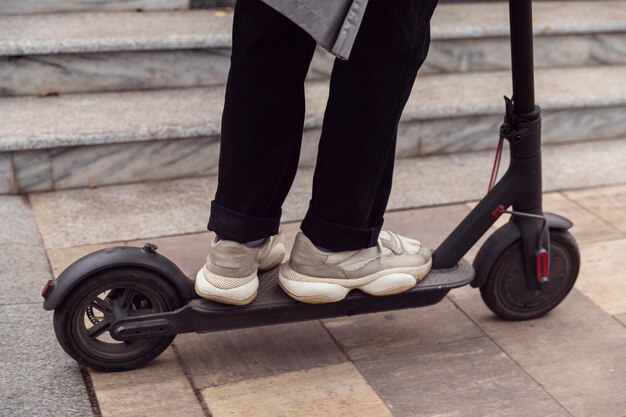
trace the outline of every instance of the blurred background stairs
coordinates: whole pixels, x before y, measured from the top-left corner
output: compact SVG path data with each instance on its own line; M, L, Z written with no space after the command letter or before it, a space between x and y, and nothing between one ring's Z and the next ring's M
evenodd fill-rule
M223 94L228 69L232 12L231 1L147 0L50 0L0 0L0 194L21 193L216 175ZM438 155L494 149L503 110L502 95L511 93L507 2L441 2L433 20L431 50L405 110L399 132L397 158L421 158ZM536 41L535 51L538 104L544 109L544 137L547 147L576 142L626 141L626 1L589 0L585 1L539 1L534 4ZM307 83L307 113L301 160L302 167L313 166L328 89L327 82L332 66L333 58L321 49L316 52Z

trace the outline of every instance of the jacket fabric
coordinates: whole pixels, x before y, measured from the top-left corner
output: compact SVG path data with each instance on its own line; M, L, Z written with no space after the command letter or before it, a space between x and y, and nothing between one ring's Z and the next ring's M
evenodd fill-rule
M308 33L325 49L339 58L346 60L348 59L354 43L367 6L368 0L261 0L291 20Z

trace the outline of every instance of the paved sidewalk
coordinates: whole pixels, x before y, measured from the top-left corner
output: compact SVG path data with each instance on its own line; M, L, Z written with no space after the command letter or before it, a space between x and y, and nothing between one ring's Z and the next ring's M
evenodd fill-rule
M39 292L46 281L52 277L48 262L36 224L26 198L2 196L0 200L0 216L2 227L0 240L0 416L86 416L91 414L90 402L80 369L61 349L54 336L51 314L42 309Z
M60 349L52 333L51 314L41 311L39 289L52 272L56 274L79 256L112 243L44 248L38 231L54 230L58 237L65 219L43 226L52 216L33 215L26 198L0 197L0 215L12 233L2 235L0 258L0 356L2 364L0 415L22 415L83 416L91 414L90 394L95 401L96 412L106 416L381 416L566 416L621 417L626 415L626 270L626 184L546 194L545 208L566 215L577 224L573 230L581 247L583 265L576 288L561 306L544 318L530 322L512 323L496 319L484 306L477 291L468 287L452 291L442 303L428 308L208 334L179 335L172 347L145 369L111 374L80 370ZM435 247L471 208L473 202L390 212L385 222L388 227L416 237ZM159 246L159 251L174 260L190 275L202 265L210 236L209 232L149 238ZM298 223L285 223L284 228L291 240L298 229ZM141 246L146 239L118 243Z

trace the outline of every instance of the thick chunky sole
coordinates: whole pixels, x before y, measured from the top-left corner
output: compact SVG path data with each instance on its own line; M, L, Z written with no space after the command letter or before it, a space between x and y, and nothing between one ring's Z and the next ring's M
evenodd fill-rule
M219 288L211 284L205 277L204 272L204 267L197 272L195 283L195 290L198 295L205 299L221 303L235 305L246 305L252 302L256 297L259 284L258 278L256 272L247 277L242 278L242 280L252 279L245 284L235 288L229 289L225 289Z
M310 276L298 273L287 264L283 265L279 273L279 283L282 289L291 297L301 302L315 304L335 302L343 300L351 290L358 289L368 294L376 296L383 296L401 293L413 288L419 281L427 275L431 268L433 262L429 260L427 264L417 267L407 267L393 268L370 275L358 278L358 282L367 282L361 285L355 283L356 279L332 279Z
M250 281L245 284L235 288L229 289L225 289L219 288L211 284L204 274L204 267L197 272L195 283L195 291L201 297L208 300L225 304L238 305L246 305L251 303L256 297L259 284L258 276L256 272L246 277L242 277L242 281ZM259 271L263 271L271 269L279 265L285 257L285 246L282 242L273 247L269 254L259 266Z

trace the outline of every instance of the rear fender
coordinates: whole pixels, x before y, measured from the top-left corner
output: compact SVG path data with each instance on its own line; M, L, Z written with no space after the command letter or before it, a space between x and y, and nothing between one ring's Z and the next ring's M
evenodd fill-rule
M174 263L164 256L157 253L155 249L147 245L143 248L135 247L115 247L103 249L89 254L73 263L55 279L46 294L43 306L44 310L53 310L62 303L65 298L76 286L96 273L115 268L126 267L145 269L155 272L167 279L180 294L181 301L185 302L195 297L193 280L186 276Z

